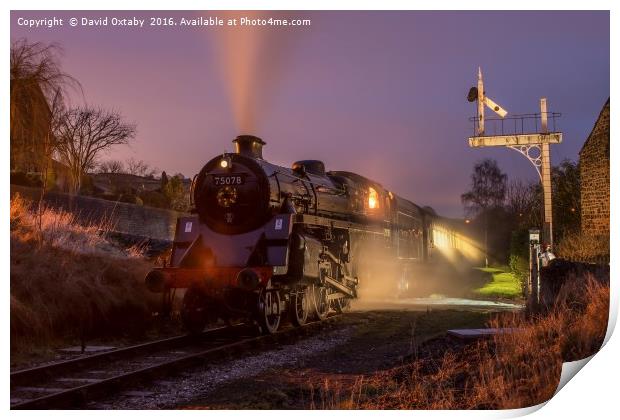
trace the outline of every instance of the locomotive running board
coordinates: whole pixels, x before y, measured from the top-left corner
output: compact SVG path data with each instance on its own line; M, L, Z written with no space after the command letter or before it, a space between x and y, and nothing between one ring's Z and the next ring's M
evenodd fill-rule
M351 289L348 287L338 282L334 279L326 275L323 278L325 281L345 294L350 297L356 297L356 295L355 290Z
M304 214L295 214L293 219L294 223L298 223L329 227L332 228L347 229L355 231L364 232L383 236L386 235L382 226L366 225L353 222L334 219L319 216Z

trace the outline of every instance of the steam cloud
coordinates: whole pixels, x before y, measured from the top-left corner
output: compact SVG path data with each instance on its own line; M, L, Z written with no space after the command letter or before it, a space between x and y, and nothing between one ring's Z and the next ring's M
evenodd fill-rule
M352 308L356 310L372 310L395 309L395 303L402 299L415 298L436 298L440 301L444 298L473 298L472 291L476 284L483 285L485 280L480 272L471 268L481 261L478 253L466 252L435 248L432 252L433 257L431 262L412 261L407 264L395 263L391 250L375 244L366 243L358 250L357 257L360 262L356 273L359 277L358 298L352 302Z
M302 28L291 27L249 26L227 26L218 30L214 40L222 75L227 88L233 115L239 133L255 133L265 112L270 109L274 97L278 91L278 82L285 73L285 64L291 50L292 45L302 32ZM285 13L276 13L267 11L231 12L220 13L225 20L244 17L251 19L265 19L276 16L280 19L287 19L293 17Z

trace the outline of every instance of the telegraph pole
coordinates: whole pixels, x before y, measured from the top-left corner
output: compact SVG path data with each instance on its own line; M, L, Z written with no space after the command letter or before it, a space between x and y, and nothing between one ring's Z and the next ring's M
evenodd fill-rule
M533 114L517 115L506 119L507 111L487 97L484 88L481 69L479 67L477 86L471 88L468 97L469 102L477 101L477 112L474 136L468 138L469 146L473 148L503 146L517 151L527 158L534 166L540 178L543 189L543 206L544 210L543 233L543 241L551 246L553 242L552 219L552 201L551 180L550 145L562 143L562 132L549 131L548 123L547 98L540 98L540 114ZM501 127L492 135L486 135L484 109L486 105L501 118L487 119L487 122L492 121ZM554 121L560 114L550 113ZM527 127L534 122L534 128ZM540 118L540 128L538 128L538 118Z

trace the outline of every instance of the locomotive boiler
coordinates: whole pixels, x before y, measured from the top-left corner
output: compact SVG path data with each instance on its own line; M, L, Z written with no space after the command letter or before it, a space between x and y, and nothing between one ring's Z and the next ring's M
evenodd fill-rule
M205 164L192 183L193 215L178 218L170 259L166 264L149 272L145 281L150 290L170 296L170 290L185 289L181 310L182 322L192 332L201 331L210 320L253 319L267 333L275 332L285 317L298 327L312 318L322 320L331 312L343 312L358 295L358 287L361 282L379 281L364 264L381 257L383 263L406 273L407 265L428 260L432 246L431 231L434 215L361 175L343 171L326 171L324 164L316 160L297 161L289 167L278 166L263 159L262 152L265 142L257 137L243 134L234 140L235 152L217 156Z

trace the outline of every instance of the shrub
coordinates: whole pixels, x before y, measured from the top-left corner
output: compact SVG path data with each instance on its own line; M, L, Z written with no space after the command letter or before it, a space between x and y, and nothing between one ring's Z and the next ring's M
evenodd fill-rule
M526 289L529 277L529 260L524 258L521 256L512 254L509 261L509 265L511 272L520 280L522 290L525 291Z
M594 263L609 263L610 249L610 240L609 235L594 235L578 232L573 232L564 236L556 245L554 250L557 256L567 260L574 261Z

